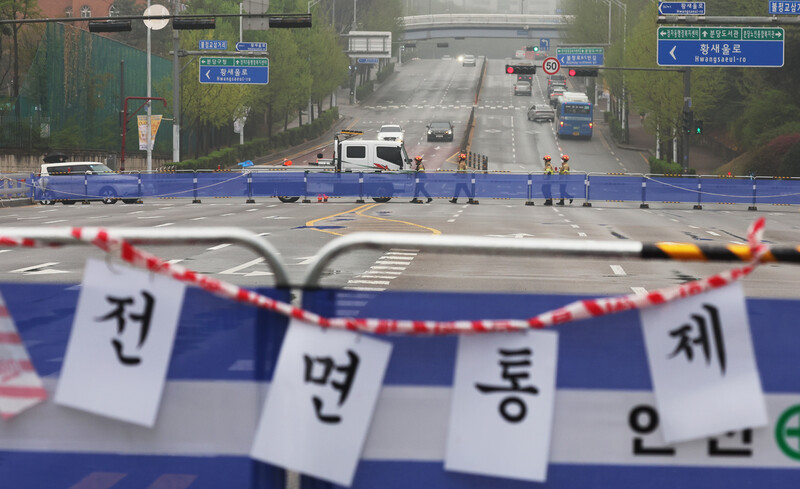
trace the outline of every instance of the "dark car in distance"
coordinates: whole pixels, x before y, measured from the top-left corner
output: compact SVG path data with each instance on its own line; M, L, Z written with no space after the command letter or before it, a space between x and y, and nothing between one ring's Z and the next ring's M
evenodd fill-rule
M436 120L427 125L427 141L454 141L454 129L452 123L449 121Z

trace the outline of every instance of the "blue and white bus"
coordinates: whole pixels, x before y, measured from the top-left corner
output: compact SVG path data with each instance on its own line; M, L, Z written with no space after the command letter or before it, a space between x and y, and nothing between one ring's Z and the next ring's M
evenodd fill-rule
M583 101L577 101L561 100L557 109L556 127L558 137L563 137L568 136L591 139L593 130L593 107L592 103Z

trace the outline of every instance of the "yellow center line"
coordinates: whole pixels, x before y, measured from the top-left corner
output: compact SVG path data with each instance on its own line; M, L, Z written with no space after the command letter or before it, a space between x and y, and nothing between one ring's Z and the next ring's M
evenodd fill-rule
M441 231L433 228L414 223L408 221L398 220L374 216L366 215L362 213L380 205L382 205L378 203L374 204L369 204L363 207L355 213L361 216L369 218L383 221L392 222L403 224L424 229L430 232L435 235L440 235Z
M365 204L356 208L331 215L319 218L306 222L305 226L311 228L316 231L324 232L330 234L338 236L342 236L342 234L327 230L314 228L316 223L336 217L358 211L366 207L372 206L374 204Z
M305 226L313 230L330 234L337 236L342 236L342 234L330 230L314 228L317 223L340 216L352 213L364 217L389 222L393 222L423 229L428 231L435 235L440 235L442 232L436 229L407 221L386 218L367 215L363 213L380 205L380 203L371 203L362 205L350 210L345 211L311 220L306 222Z

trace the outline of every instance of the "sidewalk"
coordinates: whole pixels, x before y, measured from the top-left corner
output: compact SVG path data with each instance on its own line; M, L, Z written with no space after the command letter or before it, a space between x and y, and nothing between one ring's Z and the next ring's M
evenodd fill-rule
M620 148L639 151L647 153L651 156L655 156L656 143L656 139L654 135L649 134L643 126L643 121L638 114L637 110L633 109L630 111L629 128L629 141L625 144L618 142L611 137L611 130L607 123L600 123L603 130L609 141L613 141L616 146ZM728 161L712 150L704 146L692 145L689 150L689 167L696 170L697 174L702 175L715 174L715 170L719 167L727 163Z

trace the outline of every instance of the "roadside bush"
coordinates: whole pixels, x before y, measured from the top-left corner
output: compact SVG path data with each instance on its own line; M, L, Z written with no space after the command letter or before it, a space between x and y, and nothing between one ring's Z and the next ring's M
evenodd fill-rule
M394 71L394 63L389 63L391 64L386 65L382 70L378 72L376 76L378 83L383 83Z
M671 162L653 157L649 157L650 168L650 172L654 174L675 175L679 175L684 174L681 164L676 162ZM690 169L686 174L695 174L697 170Z
M218 149L208 155L195 159L183 161L175 165L175 170L216 170L218 165L223 169L236 168L239 162L253 159L255 154L260 156L292 146L301 144L305 141L319 137L333 125L339 118L338 108L334 107L321 114L313 123L294 128L274 134L272 138L261 138L245 142L245 144Z
M371 81L366 82L362 85L356 88L356 96L358 100L362 100L374 91L374 80L369 80Z
M796 141L784 154L777 172L777 176L800 176L800 141Z

